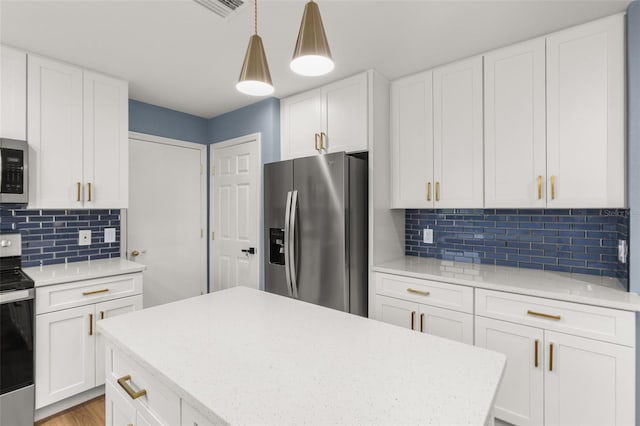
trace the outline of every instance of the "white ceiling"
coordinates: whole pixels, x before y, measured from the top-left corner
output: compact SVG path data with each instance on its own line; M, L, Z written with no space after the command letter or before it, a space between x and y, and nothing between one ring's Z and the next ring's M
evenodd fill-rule
M226 21L190 0L143 0L11 1L3 0L0 4L0 41L4 43L129 80L131 98L208 118L253 103L259 100L239 93L234 88L253 26L253 2L249 0L242 10ZM261 0L259 4L259 33L263 39L277 97L284 97L371 68L392 79L485 51L625 10L630 0L549 0L527 1L519 0L363 1L318 0L336 67L328 76L312 78L297 76L289 70L288 65L295 43L305 0Z

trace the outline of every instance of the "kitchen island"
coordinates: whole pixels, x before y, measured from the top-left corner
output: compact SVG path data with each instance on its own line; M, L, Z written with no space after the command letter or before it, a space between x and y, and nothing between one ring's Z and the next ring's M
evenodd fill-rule
M493 403L505 366L505 357L498 353L424 334L416 333L383 323L256 290L238 287L140 311L98 322L98 330L107 340L107 425L123 423L200 424L364 424L491 424Z

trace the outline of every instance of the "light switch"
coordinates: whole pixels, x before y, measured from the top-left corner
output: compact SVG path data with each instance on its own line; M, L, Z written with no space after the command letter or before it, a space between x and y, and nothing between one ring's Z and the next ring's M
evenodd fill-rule
M104 231L104 242L107 243L111 243L116 242L116 228L105 228Z
M423 243L428 244L433 244L433 229L423 229Z
M79 233L79 240L78 244L81 246L91 245L91 230L80 230Z

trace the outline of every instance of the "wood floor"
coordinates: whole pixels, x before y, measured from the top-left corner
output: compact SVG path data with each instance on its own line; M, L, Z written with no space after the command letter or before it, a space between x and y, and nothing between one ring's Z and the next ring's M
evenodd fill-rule
M105 426L105 401L103 395L77 406L36 422L36 426Z

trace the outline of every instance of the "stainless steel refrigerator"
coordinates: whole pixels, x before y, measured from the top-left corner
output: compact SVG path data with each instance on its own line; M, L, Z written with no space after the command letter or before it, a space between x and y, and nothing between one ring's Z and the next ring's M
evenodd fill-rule
M368 286L367 269L368 190L367 179L367 161L341 152L266 164L264 168L265 291L363 316L367 315Z

